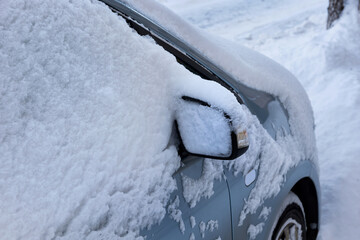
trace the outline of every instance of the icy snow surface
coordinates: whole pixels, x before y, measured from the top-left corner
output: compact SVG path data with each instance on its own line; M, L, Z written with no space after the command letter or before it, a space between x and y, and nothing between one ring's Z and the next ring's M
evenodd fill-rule
M320 181L322 193L321 212L321 238L325 240L346 239L358 239L360 234L359 226L360 220L360 162L358 158L360 151L359 139L360 135L360 44L360 24L359 15L356 10L358 1L354 0L349 0L342 17L329 31L325 30L328 0L306 0L302 1L284 0L254 0L250 1L242 0L237 1L233 0L159 0L192 23L222 37L235 41L269 56L289 69L301 82L309 96L314 110L319 159Z

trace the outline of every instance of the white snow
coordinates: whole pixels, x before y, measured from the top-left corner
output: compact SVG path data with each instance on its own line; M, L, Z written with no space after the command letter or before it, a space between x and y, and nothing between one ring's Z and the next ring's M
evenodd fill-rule
M189 236L189 240L195 240L195 236L194 233L191 233L190 238Z
M262 220L266 221L268 217L271 212L271 209L273 208L264 206L259 215L259 219L264 219Z
M35 1L0 1L0 152L0 209L1 213L0 222L1 236L5 239L119 239L136 239L140 229L158 222L164 217L170 192L177 188L172 175L179 166L180 160L174 146L168 146L171 133L176 99L178 95L177 82L183 79L196 82L199 78L188 72L176 62L175 58L154 43L151 39L142 37L129 28L122 18L115 15L103 4L86 0L71 2L63 0ZM221 88L212 82L213 88Z
M182 213L180 209L179 208L180 201L178 196L176 196L175 200L171 203L170 203L168 207L168 211L170 218L172 218L175 222L179 223L179 228L183 235L185 231L185 226L184 222L182 218Z
M264 222L260 223L256 225L251 225L248 227L248 231L247 232L249 236L249 239L251 240L255 239L258 234L261 233L265 224L263 223Z
M202 221L199 223L199 228L202 239L203 238L205 237L206 225L206 223Z
M238 111L240 107L233 95L216 83L202 80L178 64L173 56L166 52L149 38L141 37L126 25L124 20L113 13L102 3L85 0L73 2L63 0L35 1L16 0L11 2L0 2L0 62L1 96L0 107L0 189L2 193L0 200L0 227L3 238L8 239L138 239L139 230L161 221L166 212L165 206L172 191L177 187L172 176L181 163L175 147L169 144L175 113L179 103L178 99L185 95L206 101L216 108L222 109L232 117L234 127L240 131L244 130L239 127L249 113ZM220 176L223 167L209 161L209 173L205 191L188 197L195 205L201 194L212 193L212 181ZM168 210L179 223L180 230L184 231L185 227L175 201Z
M190 216L190 220L191 228L194 228L196 225L196 220L194 216Z
M222 176L223 169L223 165L221 161L208 160L204 160L204 163L202 175L199 179L193 179L182 174L183 191L183 195L185 199L189 204L191 208L195 207L197 202L199 202L202 197L209 198L214 194L213 188L214 180L221 180Z
M126 0L121 0L129 5L145 14L149 18L158 23L173 34L187 43L208 58L216 63L221 68L230 74L237 80L244 84L259 90L270 93L278 97L283 103L289 114L291 130L299 143L298 145L308 158L312 160L316 163L317 159L315 141L315 137L313 133L313 115L309 100L306 93L300 84L292 74L270 59L262 56L258 53L244 47L210 35L192 26L159 4L154 3L153 0L136 0L132 1Z
M165 213L164 205L168 199L168 194L177 187L171 175L180 164L176 149L172 147L166 149L171 131L172 115L170 108L171 100L169 81L177 74L181 74L174 58L163 51L150 40L140 37L129 28L126 23L101 3L87 1L21 1L1 1L0 26L1 33L0 44L0 100L0 192L0 226L2 239L83 239L86 235L90 239L96 239L101 236L113 239L121 237L133 239L140 228L161 220Z
M325 28L328 0L306 0L302 1L282 0L277 1L271 0L264 1L258 0L249 1L219 0L201 1L159 0L192 23L201 27L208 31L244 45L265 54L288 68L301 82L310 98L314 109L320 173L320 181L322 193L321 206L321 234L320 239L357 239L360 234L360 230L357 226L360 221L360 207L359 178L360 163L357 159L360 153L359 141L360 127L359 97L360 91L360 22L357 8L358 0L348 0L343 16L328 32Z
M245 217L250 213L254 213L267 198L274 196L280 191L280 186L284 182L286 173L290 168L296 166L302 159L310 159L317 165L317 152L315 143L313 114L307 94L293 75L271 60L249 49L225 40L207 34L187 23L161 5L155 3L151 0L131 1L124 0L127 4L141 12L146 16L159 24L169 31L173 33L233 76L237 80L249 86L275 95L282 101L289 114L289 119L292 136L279 137L275 142L245 107L241 109L230 106L233 113L236 108L240 114L237 126L242 126L241 131L246 129L249 136L250 149L241 157L235 161L223 163L233 169L237 175L238 172L246 173L253 169L260 169L257 182L244 206L239 222L241 226ZM212 189L215 172L202 177L201 181L183 178L184 196L193 208L202 196L209 198L213 193ZM232 101L226 101L227 105ZM210 96L208 92L202 91ZM221 174L220 167L218 174Z
M283 137L274 141L245 107L239 107L233 95L212 82L204 82L178 65L173 57L148 38L141 37L131 30L123 20L98 1L33 0L0 1L0 192L0 228L3 239L119 239L136 239L140 229L160 221L166 212L165 205L176 186L172 176L180 163L176 148L168 146L177 100L183 95L199 98L235 117L235 129L248 131L250 147L246 154L225 166L244 173L260 167L269 171L259 171L257 183L246 204L239 222L249 213L255 211L265 199L277 193L287 170L306 157L316 159L311 109L306 94L293 76L268 59L259 60L258 55L250 50L211 37L188 26L180 19L149 0L128 2L141 9L176 33L211 59L220 60L221 66L244 83L279 96L290 113L291 129L296 138ZM356 158L360 153L358 141L360 130L359 102L360 81L360 30L359 15L355 10L356 0L350 0L341 20L330 31L325 31L326 0L293 1L289 0L249 1L195 1L161 0L194 23L212 32L266 54L291 70L306 89L314 108L321 174L322 200L321 238L326 239L355 238L359 235L360 209L359 177L360 163ZM224 164L220 161L205 160L203 176L198 181L183 176L184 197L193 208L202 197L210 197L213 193L213 180L220 179ZM208 225L201 221L199 227L203 238ZM262 228L258 225L248 230L256 236ZM215 52L213 44L220 45L223 49ZM259 63L266 69L259 73ZM259 153L265 161L258 161ZM174 206L174 216L179 216Z
M219 225L217 220L210 220L207 222L206 229L208 231L213 232L213 231L218 229Z
M202 238L205 238L205 234L207 230L208 231L213 232L213 231L218 229L219 228L219 224L217 220L210 220L206 223L203 221L202 220L199 224L199 228L200 232Z
M229 120L224 116L224 112L205 106L200 105L199 103L186 101L181 101L177 110L176 118L180 134L185 147L190 153L205 154L222 157L230 156L232 151L231 134L232 129Z
M288 136L279 138L276 142L273 139L266 135L266 131L259 126L258 125L256 131L250 132L248 136L253 135L257 136L254 141L250 141L250 147L247 153L243 155L240 159L232 163L232 167L243 172L249 171L245 168L251 163L253 168L255 165L259 170L258 177L254 188L252 189L248 198L245 202L244 207L241 213L238 225L241 226L246 217L249 213L253 214L263 204L264 200L273 196L280 192L281 185L285 180L285 175L288 170L296 165L304 157L297 147L299 145L292 139L294 138ZM261 155L260 159L255 157ZM243 162L239 161L242 159Z

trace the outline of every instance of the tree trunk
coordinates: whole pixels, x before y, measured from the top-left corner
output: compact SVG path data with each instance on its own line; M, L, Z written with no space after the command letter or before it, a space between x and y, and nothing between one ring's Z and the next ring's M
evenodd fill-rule
M331 28L335 20L339 19L340 15L344 8L344 0L329 0L328 14L327 23L327 29ZM359 7L360 9L360 4Z

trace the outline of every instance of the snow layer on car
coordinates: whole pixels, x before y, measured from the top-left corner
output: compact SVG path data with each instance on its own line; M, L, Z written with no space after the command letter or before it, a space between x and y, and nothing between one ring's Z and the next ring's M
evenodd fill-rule
M177 99L183 95L198 98L222 109L234 117L234 124L248 129L250 136L250 150L234 164L236 171L246 171L259 164L257 157L260 152L277 162L266 162L279 167L265 177L265 171L259 173L259 186L264 186L248 202L248 213L259 205L263 197L275 194L283 180L282 174L302 157L299 153L293 161L287 161L290 153L284 153L280 146L282 142L275 143L247 109L238 105L234 96L216 83L203 81L179 66L175 59L149 39L139 36L129 28L122 18L118 17L102 4L85 0L72 2L63 0L55 1L36 0L32 1L18 0L10 2L0 2L0 65L1 92L0 111L0 188L2 195L0 200L2 236L7 239L46 239L59 238L64 239L137 238L140 229L160 221L166 212L165 206L171 193L176 187L172 175L181 163L174 146L168 146ZM205 179L210 183L222 172L222 166L217 167L218 163L208 160L210 169L217 169ZM196 192L189 191L189 201L198 202ZM203 184L207 189L203 193L211 192L212 184ZM266 183L270 176L273 181ZM288 145L290 140L282 143Z
M239 225L242 225L243 221L248 214L254 214L266 198L274 196L280 191L281 185L285 180L285 175L289 169L297 165L301 160L308 159L313 161L317 167L317 152L314 133L314 121L313 114L309 99L302 86L292 74L270 59L258 53L229 41L212 36L192 26L163 6L151 0L120 0L143 14L173 34L233 76L238 81L252 88L266 92L278 97L283 104L289 115L289 120L292 136L278 137L275 142L261 126L255 117L251 115L245 107L242 112L246 114L247 121L242 122L242 126L248 131L250 140L250 148L244 155L235 161L223 164L235 169L235 175L240 172L245 173L255 168L260 170L256 184L246 202L240 217ZM216 179L216 174L207 174L214 177L202 179L202 185L184 178L184 194L192 207L202 197L210 197L212 182ZM203 189L194 189L195 185L203 186Z
M170 194L176 187L172 175L181 164L176 148L169 143L173 123L174 111L183 95L201 99L233 116L233 125L241 126L248 113L238 114L240 106L232 94L215 82L204 81L181 67L172 56L148 38L140 36L127 26L124 20L114 14L103 4L86 0L71 2L63 0L35 0L31 2L24 0L0 3L0 65L1 88L0 97L0 188L2 195L0 199L0 228L4 239L119 239L138 239L139 230L159 222L164 217ZM215 171L210 180L219 175ZM196 202L196 194L192 198Z
M164 6L152 0L118 0L136 9L137 9L143 14L157 23L215 63L216 65L232 75L234 79L248 86L271 94L278 97L285 107L289 114L290 127L307 159L313 160L317 165L317 155L314 132L314 123L313 114L309 99L305 91L301 85L293 75L274 61L252 50L224 39L219 39L191 25Z
M218 110L207 106L204 106L196 102L181 101L179 110L177 111L176 118L181 138L187 150L192 153L203 154L207 154L213 156L230 156L231 152L231 125L228 119L224 117L224 112Z
M174 57L167 53L150 39L142 37L129 28L123 19L112 13L110 9L96 1L35 0L30 2L25 0L0 1L0 87L0 191L0 228L3 239L77 239L122 238L135 239L140 229L158 222L164 217L170 192L177 188L172 175L181 163L174 146L167 147L172 128L175 93L171 83L183 78L190 80L199 78L179 66Z
M140 227L159 221L165 213L163 206L167 201L168 194L176 187L171 175L179 165L179 159L175 147L166 148L171 130L170 91L167 80L176 75L175 61L151 41L140 37L130 29L126 23L101 4L88 1L20 1L1 1L0 10L0 66L1 91L0 98L0 187L1 191L0 206L0 226L2 239L52 239L57 237L67 239L82 239L86 236L95 240L101 236L110 239L121 236L133 239ZM152 67L145 64L151 61Z
M357 239L360 234L360 230L357 226L360 221L360 192L353 190L359 188L359 180L358 173L360 169L358 158L360 151L358 141L360 129L359 105L360 75L359 67L360 63L360 19L358 11L358 0L346 1L345 9L340 19L335 23L333 28L326 30L325 26L329 1L323 0L308 0L302 1L284 0L280 1L274 0L233 1L229 0L215 1L159 0L196 25L223 37L238 41L247 46L263 53L281 63L293 72L302 83L307 91L313 106L316 123L316 134L319 158L321 193L321 222L319 239Z

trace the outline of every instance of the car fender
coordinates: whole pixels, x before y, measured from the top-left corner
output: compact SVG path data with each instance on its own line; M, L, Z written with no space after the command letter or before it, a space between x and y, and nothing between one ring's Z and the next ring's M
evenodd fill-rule
M261 207L257 210L256 214L249 215L248 228L248 235L249 233L249 226L263 226L261 232L256 235L255 239L263 240L266 239L270 239L273 229L276 225L276 223L281 206L286 197L296 184L303 179L310 179L313 184L315 188L317 200L317 206L320 206L320 189L319 178L317 168L313 162L308 160L301 161L297 166L290 169L287 173L282 187L279 193L275 196L271 198L266 199ZM271 207L271 211L267 217L265 217L266 221L259 215L263 207ZM320 219L320 212L318 207L317 212L318 219ZM316 233L318 232L319 220L316 224L317 229Z

